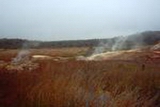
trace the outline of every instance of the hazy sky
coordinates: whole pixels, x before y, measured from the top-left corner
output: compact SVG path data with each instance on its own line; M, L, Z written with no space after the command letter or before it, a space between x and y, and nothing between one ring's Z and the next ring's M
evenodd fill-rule
M160 30L160 0L0 0L0 38L22 38L38 40L62 40L77 39L100 38L107 38L122 35L126 35L143 31L152 30Z

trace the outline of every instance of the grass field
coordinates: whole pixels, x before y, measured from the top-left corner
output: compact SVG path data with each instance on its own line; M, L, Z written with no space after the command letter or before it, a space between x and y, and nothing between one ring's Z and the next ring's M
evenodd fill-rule
M48 55L54 57L60 56L63 57L72 57L80 55L84 55L89 48L87 47L83 47L77 48L79 47L74 47L72 48L57 48L49 49L51 48L47 49L48 48L40 49L27 49L27 52L28 50L30 54L28 55L37 55L35 54L44 55ZM0 49L0 60L9 61L13 58L17 56L19 52L24 51L26 50L24 49Z
M144 66L142 63L133 61L114 60L94 61L82 61L72 60L60 61L56 61L49 59L42 60L37 60L34 62L39 64L39 67L31 71L25 70L21 72L17 71L12 71L2 68L0 70L0 107L160 107L160 63L146 63ZM55 50L32 50L32 54L42 54L54 56L62 56L69 57L79 55L83 55L87 49L80 49L74 48L76 49L59 49L59 51ZM0 58L6 61L8 61L17 54L18 50L6 51L7 50L0 52Z

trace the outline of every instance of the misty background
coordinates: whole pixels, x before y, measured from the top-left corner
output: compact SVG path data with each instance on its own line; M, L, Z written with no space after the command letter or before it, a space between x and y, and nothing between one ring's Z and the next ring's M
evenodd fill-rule
M125 0L78 0L80 1L72 0L40 0L42 1L36 0L9 0L11 1L4 0L0 0L0 38L18 38L34 40L45 40L49 41L62 40L76 40L80 39L103 38L109 38L122 35L127 35L144 31L153 30L160 30L160 1L158 0Z

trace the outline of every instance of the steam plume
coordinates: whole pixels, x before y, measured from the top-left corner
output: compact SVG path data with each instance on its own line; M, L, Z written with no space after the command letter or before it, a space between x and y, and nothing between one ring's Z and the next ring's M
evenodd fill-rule
M27 42L25 42L22 46L22 48L15 58L13 58L12 63L19 63L29 60L29 56L30 52L29 50L29 46Z

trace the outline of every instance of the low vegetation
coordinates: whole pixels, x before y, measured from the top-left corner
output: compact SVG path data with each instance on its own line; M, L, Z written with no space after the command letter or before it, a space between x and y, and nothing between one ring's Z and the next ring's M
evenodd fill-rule
M40 49L0 49L0 60L6 61L10 61L18 55L18 53L25 51L29 52L28 53L28 56L35 55L47 55L53 57L74 57L80 55L85 55L89 48L87 47L73 47L71 48L56 48L50 49L46 48Z
M25 71L21 72L15 71L13 72L2 69L0 71L0 103L1 107L159 107L160 105L160 65L152 63L146 64L144 69L141 63L122 61L80 61L70 60L61 62L59 61L45 60L36 61L40 64L40 67L33 71Z
M32 45L37 46L42 48L40 49L36 49L31 46L27 45L26 46L26 42L18 40L18 46L13 47L15 42L14 40L11 44L6 45L6 39L2 39L0 53L0 107L160 107L160 53L158 49L150 49L152 45L160 40L159 36L160 32L143 32L141 37L145 36L152 39L145 39L143 38L148 47L143 48L138 51L135 50L123 52L116 57L105 60L103 58L100 58L104 60L81 60L88 58L95 50L93 46L97 46L99 42L87 41L85 42L79 41L80 42L72 41L71 45L69 41L61 43L63 42L40 42L43 44L34 41ZM134 37L139 37L135 35L129 37L128 41L121 45L126 45L125 49L127 49L133 45L130 41L139 40L139 42L143 42L139 39L131 38ZM115 42L117 38L113 38L110 45ZM155 38L151 38L152 34L156 34ZM14 48L18 48L20 47L23 49L12 49ZM37 56L42 56L38 60ZM102 40L104 43L108 40ZM115 51L114 54L120 51ZM35 60L33 56L36 56ZM107 51L111 49L107 49ZM46 56L47 58L43 57Z

